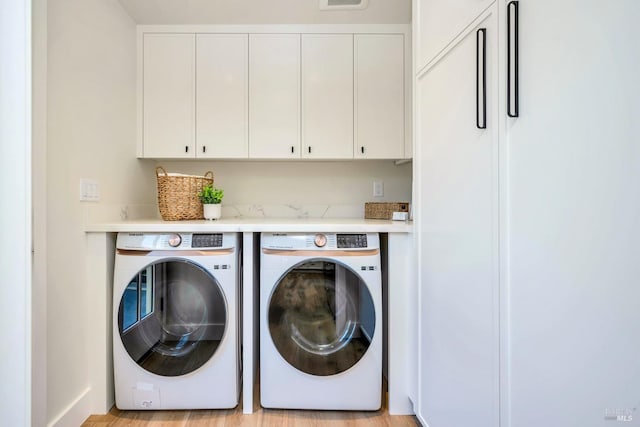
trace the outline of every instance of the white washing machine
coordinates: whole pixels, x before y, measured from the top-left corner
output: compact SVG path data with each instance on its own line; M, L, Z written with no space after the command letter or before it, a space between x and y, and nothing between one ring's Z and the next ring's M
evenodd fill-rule
M240 278L239 269L239 239L237 233L177 234L155 233L119 233L117 238L114 277L113 314L113 351L116 406L120 409L201 409L232 408L237 406L240 388L239 313Z
M268 408L339 410L378 410L381 406L382 384L382 292L379 235L374 233L315 234L293 233L261 233L260 315L260 389L262 406Z

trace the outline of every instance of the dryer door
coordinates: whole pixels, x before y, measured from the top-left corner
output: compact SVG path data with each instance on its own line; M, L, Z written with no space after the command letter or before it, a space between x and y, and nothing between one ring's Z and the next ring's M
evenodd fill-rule
M318 376L330 376L346 371L357 363L367 351L373 338L376 326L376 316L372 297L366 285L356 273L346 266L329 259L314 259L298 264L285 273L275 286L268 303L268 316L269 332L275 346L283 358L294 367L303 372Z
M224 336L228 319L227 304L220 285L212 275L199 265L183 259L166 259L161 262L151 264L138 272L131 280L121 296L118 313L118 330L123 344L130 357L142 368L157 375L172 377L188 374L202 366L213 357Z

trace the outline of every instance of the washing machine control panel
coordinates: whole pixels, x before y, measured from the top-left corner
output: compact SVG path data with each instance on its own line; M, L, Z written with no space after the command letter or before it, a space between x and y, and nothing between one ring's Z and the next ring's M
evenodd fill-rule
M367 248L367 234L337 234L337 248Z
M223 236L220 232L216 234L192 234L191 247L194 248L207 248L222 247L223 241Z

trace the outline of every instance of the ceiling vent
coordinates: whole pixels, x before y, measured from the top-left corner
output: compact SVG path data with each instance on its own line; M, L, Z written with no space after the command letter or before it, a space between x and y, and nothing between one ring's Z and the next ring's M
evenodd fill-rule
M319 0L319 6L320 10L334 10L357 9L363 9L367 7L369 0Z

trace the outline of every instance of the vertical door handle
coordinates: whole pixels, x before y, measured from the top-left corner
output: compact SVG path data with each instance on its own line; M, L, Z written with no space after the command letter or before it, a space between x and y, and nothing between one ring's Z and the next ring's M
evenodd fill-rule
M203 146L202 148L202 152L205 153L206 153L206 146Z
M312 151L311 146L309 146L308 149L308 153L311 153Z
M291 146L291 152L293 155L294 151L294 146Z
M185 153L189 153L188 152L189 147L187 146L185 146Z
M363 146L361 146L361 153L364 154L365 152L365 147Z
M479 28L476 33L476 105L476 127L479 129L486 129L486 46L486 28Z
M507 99L507 115L512 118L519 117L519 71L518 67L519 63L518 32L519 34L518 21L519 21L518 14L518 1L515 0L508 3L507 8Z

